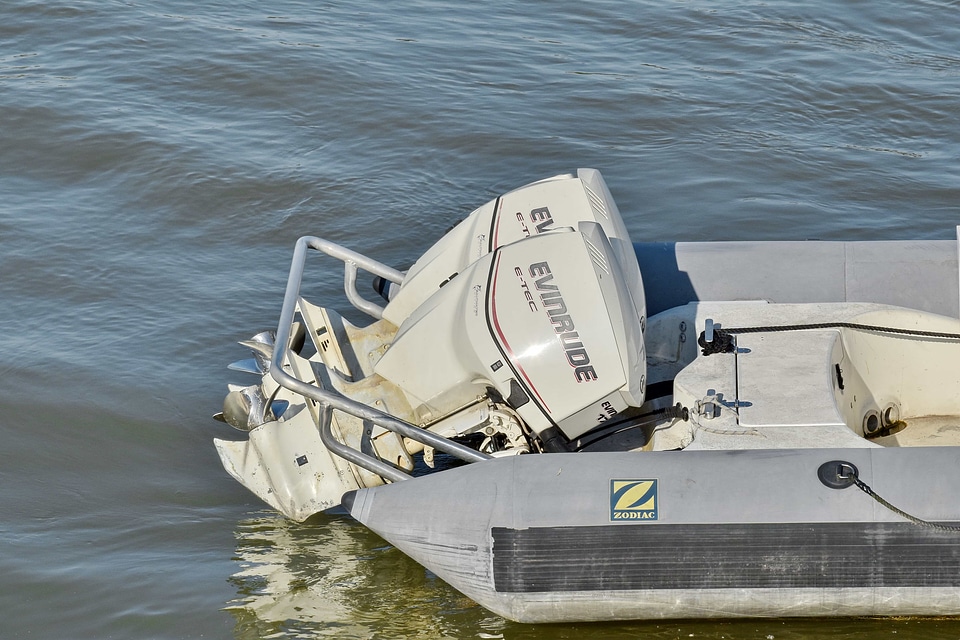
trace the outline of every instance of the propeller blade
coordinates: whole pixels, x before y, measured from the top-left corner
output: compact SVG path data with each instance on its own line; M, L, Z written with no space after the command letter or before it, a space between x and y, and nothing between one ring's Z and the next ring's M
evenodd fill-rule
M268 422L277 420L275 416L271 410L260 386L256 385L232 391L224 398L223 417L225 422L242 431L248 431Z
M239 361L229 364L227 368L230 370L261 375L265 374L266 372L262 367L258 359L256 357Z

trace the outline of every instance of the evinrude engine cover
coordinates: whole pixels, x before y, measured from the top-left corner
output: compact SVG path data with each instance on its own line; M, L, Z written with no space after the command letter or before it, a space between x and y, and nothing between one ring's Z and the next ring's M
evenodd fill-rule
M600 224L612 247L614 256L631 291L638 292L638 300L643 301L642 281L634 250L618 209L600 172L596 170L581 168L576 175L562 175L532 183L507 193L475 210L418 259L408 271L401 285L385 308L383 317L398 326L437 289L458 276L473 262L502 246L563 227L576 228L581 221L591 221Z
M577 228L545 233L503 246L477 260L423 303L403 322L394 341L375 367L376 372L400 387L426 421L444 416L494 389L538 434L556 425L569 438L576 437L623 410L643 403L645 364L642 322L644 311L642 287L630 287L612 247L599 223L581 222Z

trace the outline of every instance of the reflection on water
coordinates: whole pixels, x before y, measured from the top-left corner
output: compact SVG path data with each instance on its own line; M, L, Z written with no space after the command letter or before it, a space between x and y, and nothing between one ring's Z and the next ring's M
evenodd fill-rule
M523 625L510 622L483 609L346 515L318 515L303 523L293 522L273 512L262 511L240 522L236 533L236 571L230 579L238 596L225 607L235 618L234 636L240 640L300 638L377 639L454 639L467 638L517 640L615 640L631 638L662 640L693 638L720 640L806 640L810 638L856 640L924 638L930 640L956 640L960 635L960 621L948 619L782 619L679 621L549 625Z
M236 554L238 570L231 578L239 596L226 607L236 617L235 636L242 639L315 637L356 638L461 638L463 629L472 629L469 637L502 638L505 621L479 607L346 515L318 515L303 523L295 523L271 512L264 512L238 523Z

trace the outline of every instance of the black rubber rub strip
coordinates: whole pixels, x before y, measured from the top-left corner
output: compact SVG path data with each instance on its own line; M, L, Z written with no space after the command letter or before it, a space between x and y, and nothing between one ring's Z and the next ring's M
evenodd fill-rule
M801 523L797 524L697 524L691 525L621 524L597 526L514 529L496 527L492 529L495 591L512 593L663 589L781 588L960 587L960 535L926 529L907 523Z

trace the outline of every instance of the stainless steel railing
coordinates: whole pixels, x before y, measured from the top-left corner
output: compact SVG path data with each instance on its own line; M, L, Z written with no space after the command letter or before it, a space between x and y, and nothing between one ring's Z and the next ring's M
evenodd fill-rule
M289 347L291 329L301 286L307 250L313 249L340 260L345 264L344 288L348 299L354 307L377 319L382 317L383 307L364 299L356 289L357 270L361 269L398 284L403 281L403 273L356 252L318 237L304 236L297 241L288 278L271 361L270 374L277 383L287 389L318 402L322 406L319 413L321 439L331 452L352 463L393 481L409 479L409 474L381 460L343 444L335 439L330 428L332 410L337 410L354 416L468 462L476 462L492 459L489 455L477 451L354 400L334 391L309 384L287 373L283 368Z

